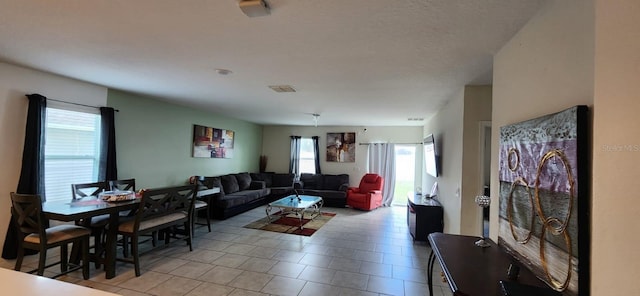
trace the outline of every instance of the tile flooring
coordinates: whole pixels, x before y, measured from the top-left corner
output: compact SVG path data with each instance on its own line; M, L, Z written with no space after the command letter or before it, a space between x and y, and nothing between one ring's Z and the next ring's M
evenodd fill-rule
M203 227L197 228L193 252L189 252L188 247L179 242L163 249L158 249L142 256L141 261L142 276L134 277L133 265L124 263L117 264L117 276L107 281L102 270L95 270L93 263L90 280L83 280L80 271L57 279L124 295L186 295L190 296L211 295L293 295L304 296L327 295L428 295L426 269L430 247L424 242L413 242L406 226L406 207L388 207L366 212L349 209L323 208L324 211L338 214L311 237L307 237L243 228L246 224L265 216L263 206L223 221L213 221L211 234ZM440 277L440 266L436 263L434 274L434 295L451 295L450 291ZM24 270L37 266L37 256L25 257ZM14 260L0 260L0 267L13 268ZM49 257L53 261L58 253L54 250ZM56 271L57 265L49 270Z

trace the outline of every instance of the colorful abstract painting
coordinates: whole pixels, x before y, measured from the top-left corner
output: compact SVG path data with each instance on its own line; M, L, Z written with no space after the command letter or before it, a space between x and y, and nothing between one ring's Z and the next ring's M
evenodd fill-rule
M234 131L202 126L198 125L194 125L193 136L193 157L212 158L233 158L234 140Z
M500 197L499 213L499 243L529 268L552 288L566 295L589 295L589 258L590 232L589 228L590 190L589 142L586 106L576 106L561 112L502 127L500 128L499 163Z

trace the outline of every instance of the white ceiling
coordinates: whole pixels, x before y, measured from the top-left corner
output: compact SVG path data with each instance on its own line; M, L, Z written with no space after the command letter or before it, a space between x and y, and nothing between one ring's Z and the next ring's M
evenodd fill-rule
M127 91L159 97L164 100L195 107L260 124L313 125L312 113L320 114L318 125L391 126L424 125L423 121L408 121L408 118L429 118L466 84L491 84L492 57L526 22L541 6L542 0L269 0L271 15L249 18L240 11L237 0L61 0L53 1L31 0L0 0L0 60ZM275 93L267 85L293 85L297 93ZM215 73L217 68L230 69L233 73L225 76Z

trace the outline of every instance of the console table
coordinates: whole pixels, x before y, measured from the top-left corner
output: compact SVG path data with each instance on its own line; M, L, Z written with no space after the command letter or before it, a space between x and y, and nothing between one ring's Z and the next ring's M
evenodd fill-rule
M407 200L407 222L410 233L415 241L427 241L427 237L430 233L437 232L443 232L443 208L437 200L430 198L423 199L420 195L416 195L409 193Z
M492 245L486 248L476 247L474 243L479 237L446 234L440 233L432 233L428 237L432 250L428 262L428 287L431 295L433 295L433 269L436 257L441 266L450 288L454 295L479 295L484 296L503 295L498 281L507 281L507 271L512 263L521 269L516 280L517 283L538 287L547 287L545 283L540 280L527 269L515 261L515 259L490 240L486 240ZM524 293L518 295L543 295L539 293L533 294Z

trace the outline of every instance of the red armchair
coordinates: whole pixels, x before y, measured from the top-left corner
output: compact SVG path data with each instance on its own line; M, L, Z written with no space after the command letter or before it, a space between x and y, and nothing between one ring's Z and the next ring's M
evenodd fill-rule
M372 210L381 206L383 198L382 195L382 191L384 182L382 177L376 174L365 174L362 178L359 187L349 187L347 191L347 205L353 208L364 210Z

